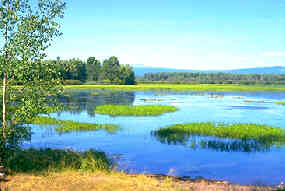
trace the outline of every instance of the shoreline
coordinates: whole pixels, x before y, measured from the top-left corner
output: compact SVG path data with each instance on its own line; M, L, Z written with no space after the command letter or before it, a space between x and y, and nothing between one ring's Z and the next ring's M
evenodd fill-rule
M144 91L157 90L161 90L182 91L195 91L199 92L204 91L210 91L217 92L219 91L224 92L229 91L246 92L244 91L253 92L266 92L270 91L275 92L281 92L285 91L285 86L283 87L275 87L270 85L266 86L252 85L253 86L247 85L227 85L205 84L193 85L187 84L189 85L173 84L140 84L136 85L64 85L63 88L66 89L104 89L120 91L136 91L140 90Z
M175 181L179 182L190 183L198 183L217 184L221 184L237 186L246 187L260 187L260 185L248 184L233 183L229 181L220 179L213 179L201 177L192 178L189 176L181 176L169 175L161 174L143 173L131 173L127 175L134 175L134 176L138 175L142 175L142 174L148 177L152 177L158 179L165 179L170 178ZM281 183L277 185L262 185L261 187L273 189L280 188L285 189L285 185L283 182L279 182Z
M236 191L240 190L244 191L249 190L257 191L258 190L267 191L272 190L277 191L281 190L285 190L285 186L282 182L278 185L257 185L245 184L232 183L226 180L219 180L203 178L204 177L193 178L186 176L181 176L183 177L177 176L172 176L160 174L146 174L146 176L154 178L163 180L164 179L170 178L174 182L178 184L182 185L186 187L190 187L190 190L196 191L196 190L200 191L204 190L208 190L210 188L214 188L214 190L232 190Z
M49 172L43 175L25 174L17 174L8 176L6 181L1 182L1 189L5 190L7 188L14 191L26 190L33 191L45 191L48 185L49 190L67 190L65 191L73 190L77 187L77 191L98 190L102 191L109 190L114 190L115 188L119 191L136 190L143 191L147 190L160 191L164 190L179 191L215 191L213 190L225 191L280 191L285 189L285 185L281 184L276 186L262 186L233 184L224 180L215 180L200 178L191 179L188 177L171 176L158 174L127 174L123 172L118 172L114 171L108 172L104 172L100 171L92 173L87 173L75 171L67 171L63 172Z

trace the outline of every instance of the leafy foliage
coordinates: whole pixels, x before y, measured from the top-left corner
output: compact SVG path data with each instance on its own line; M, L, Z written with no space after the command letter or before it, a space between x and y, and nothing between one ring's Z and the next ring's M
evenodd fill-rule
M100 77L101 69L101 64L99 60L98 60L94 57L89 57L87 60L87 72L88 80L91 81L98 81Z
M28 0L5 0L0 5L0 16L1 14L0 27L1 41L4 45L0 47L0 75L3 80L3 88L1 93L3 100L1 106L3 116L1 120L0 148L1 154L0 163L7 158L5 151L16 149L19 144L24 140L29 139L30 132L28 127L22 127L27 121L35 116L39 113L47 113L49 107L55 105L54 99L62 92L61 83L58 75L56 66L52 63L40 62L46 56L45 51L51 44L52 40L61 35L60 26L59 22L63 15L63 11L65 7L65 3L60 0L39 0L37 4L33 3Z
M119 77L120 81L120 84L128 85L132 85L136 84L135 80L135 76L134 72L131 67L132 66L126 65L121 65L120 68L120 73Z
M118 58L113 56L108 59L104 60L103 64L101 65L100 61L93 57L89 57L86 62L79 59L61 60L53 60L43 61L46 63L53 63L57 65L57 71L61 74L61 78L66 82L66 84L74 83L78 84L79 83L83 83L87 81L89 82L102 83L102 82L106 83L131 85L135 84L135 75L132 67L128 65L120 65Z
M104 60L102 67L103 77L109 80L111 81L109 82L114 82L119 80L120 66L118 58L113 56L108 59Z

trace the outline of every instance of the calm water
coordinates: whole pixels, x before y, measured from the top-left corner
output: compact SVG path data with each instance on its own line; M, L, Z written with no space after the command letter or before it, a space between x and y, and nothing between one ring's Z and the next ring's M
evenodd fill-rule
M285 180L285 148L267 147L255 142L245 142L238 140L221 139L210 137L191 137L183 136L171 141L166 138L155 136L152 132L159 128L178 123L201 122L251 123L264 124L285 128L285 107L274 103L285 98L285 92L262 92L254 93L220 92L216 93L172 92L115 92L101 91L99 96L90 95L91 91L71 91L68 96L60 100L71 108L63 112L51 114L58 119L102 124L107 123L117 124L121 129L111 134L104 131L80 132L64 134L57 134L52 127L44 128L33 126L33 133L31 142L25 143L23 147L60 148L71 148L80 152L91 148L104 151L117 162L119 169L135 173L154 173L195 177L203 177L211 179L221 179L240 184L259 184L276 185ZM112 117L105 115L94 114L95 107L103 104L123 104L134 105L153 104L172 105L179 108L178 112L165 114L158 117ZM157 98L161 101L143 101L149 98ZM213 98L217 94L224 96L219 98Z

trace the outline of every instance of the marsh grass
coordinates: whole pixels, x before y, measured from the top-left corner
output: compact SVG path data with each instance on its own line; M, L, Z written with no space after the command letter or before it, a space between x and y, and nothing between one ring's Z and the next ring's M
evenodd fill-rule
M95 110L95 113L111 115L112 116L157 116L161 115L165 113L171 112L175 112L177 109L177 108L173 106L157 105L143 105L137 106L119 105L100 105L102 106L97 106Z
M250 124L232 124L216 123L209 122L205 123L198 123L178 124L170 126L165 128L161 128L151 133L156 136L169 141L173 141L180 140L179 137L183 137L185 143L185 137L196 136L210 136L220 138L225 138L245 140L256 140L261 144L267 147L274 144L278 146L285 145L285 132L283 129L266 125Z
M85 152L77 152L70 150L48 149L35 149L31 148L26 150L17 150L14 154L10 156L6 162L5 167L9 169L13 173L39 173L54 172L58 172L66 170L79 170L83 172L92 172L106 170L110 170L113 163L109 160L104 152L98 152L94 150L90 150Z
M105 89L121 91L126 90L126 91L147 90L162 90L183 91L285 91L285 87L264 86L252 85L227 85L221 84L223 85L211 84L200 84L196 85L188 84L140 84L136 85L74 85L64 86L65 89Z
M174 145L183 145L191 148L195 150L198 149L207 149L222 152L269 152L272 145L272 141L267 141L260 142L254 139L234 139L222 138L203 136L198 136L192 135L186 132L166 133L157 133L156 131L152 131L152 135L160 142L163 144Z
M108 124L100 124L84 123L76 122L69 120L58 120L54 118L42 116L37 116L39 117L36 117L30 121L30 124L47 125L56 125L56 126L55 130L60 133L66 133L76 131L91 131L103 129L108 132L111 133L115 132L116 131L118 127L116 125Z
M283 105L285 105L285 101L280 101L276 102L276 104Z

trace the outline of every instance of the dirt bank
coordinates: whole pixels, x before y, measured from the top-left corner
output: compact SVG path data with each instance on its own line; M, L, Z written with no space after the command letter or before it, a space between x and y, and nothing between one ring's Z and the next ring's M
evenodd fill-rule
M107 173L100 172L96 173L65 172L64 172L58 173L49 173L45 175L17 174L12 176L8 176L6 181L1 184L2 190L8 189L10 191L59 191L94 191L150 191L212 191L258 191L281 190L281 187L268 187L246 186L231 184L225 181L214 181L202 179L191 180L187 178L172 177L160 175L151 175L141 174L135 175L115 172Z

